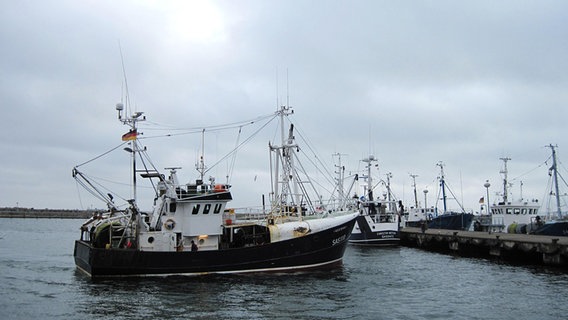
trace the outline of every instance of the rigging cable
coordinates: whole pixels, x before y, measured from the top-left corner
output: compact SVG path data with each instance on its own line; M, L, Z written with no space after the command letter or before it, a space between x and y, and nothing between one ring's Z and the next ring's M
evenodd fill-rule
M145 157L148 163L149 163L151 167L154 171L158 172L157 168L155 166L152 162L146 151L145 147L144 149L143 149L138 153L140 153L139 157L146 172L149 172L148 167L144 159ZM152 179L149 179L153 189L157 196L158 193L157 188L157 187ZM138 144L137 140L135 144Z
M75 180L77 191L78 196L79 200L79 204L82 209L84 209L84 207L82 201L79 185L79 183L76 178Z
M208 172L216 166L221 162L223 161L228 157L237 151L244 145L254 137L262 130L272 121L276 118L276 115L272 115L274 116L270 119L263 125L246 139L242 142L235 148L229 152L208 168L204 172L204 174Z
M230 184L230 180L229 180L232 175L236 161L236 157L237 153L235 152L234 151L233 156L230 162L227 174L227 184ZM239 129L236 142L235 149L238 147L242 130L242 125Z
M514 178L509 180L510 181L516 181L516 180L525 176L540 168L545 165L547 165L547 163L550 159L552 157L548 157L545 161L536 167Z
M200 133L204 130L211 131L219 131L245 127L270 118L272 118L276 115L274 113L272 114L263 116L255 118L250 120L242 121L220 125L208 126L203 127L183 128L175 128L149 121L146 122L158 126L163 126L166 128L159 128L145 127L144 130L155 131L163 131L167 130L174 131L183 131L185 132L173 133L167 133L165 134L146 137L141 137L138 139L150 139L162 137L168 137Z
M75 168L77 168L89 163L104 156L113 151L121 147L127 143L128 142L122 142L121 144L96 157L80 164L75 166Z

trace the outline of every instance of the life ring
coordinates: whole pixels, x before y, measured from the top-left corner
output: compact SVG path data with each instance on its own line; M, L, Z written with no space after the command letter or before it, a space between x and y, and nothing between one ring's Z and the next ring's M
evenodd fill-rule
M176 224L174 220L173 219L169 219L165 221L164 225L165 229L170 230L170 231L174 229L175 228L175 224Z

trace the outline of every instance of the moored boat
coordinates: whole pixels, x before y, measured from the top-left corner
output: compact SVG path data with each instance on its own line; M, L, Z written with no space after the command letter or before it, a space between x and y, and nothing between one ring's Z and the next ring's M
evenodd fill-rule
M386 183L387 189L387 193L383 199L376 199L374 195L374 188L371 169L376 159L372 155L362 161L366 163L366 175L367 183L364 189L363 194L358 200L359 209L360 213L358 217L349 241L349 244L371 246L390 246L399 245L400 241L400 216L398 210L403 210L400 203L391 198L390 183Z
M437 208L433 207L426 208L418 206L414 207L411 207L404 213L403 226L408 227L421 227L425 223L430 222L437 214Z
M438 210L436 206L429 208L426 205L422 208L418 207L418 203L415 199L416 207L410 209L405 215L405 221L404 225L410 227L421 227L435 229L464 230L469 230L473 220L473 213L466 212L458 201L461 211L454 211L448 209L446 192L451 192L454 199L456 198L446 184L445 177L443 168L444 164L440 162L436 165L440 167L439 186L440 186L437 198L442 200L443 207L442 211ZM414 182L414 191L416 195L416 186ZM427 191L425 191L426 196Z
M423 190L424 194L424 206L421 206L418 200L417 190L416 185L416 178L418 175L414 174L410 174L410 176L413 180L412 186L413 188L414 201L414 205L409 207L403 214L401 218L403 227L427 227L426 223L430 220L437 215L437 208L433 207L427 207L427 196L428 190L426 189Z
M136 198L129 200L126 208L122 209L114 203L112 194L101 192L77 166L73 170L73 176L83 185L106 201L109 211L96 214L81 225L81 238L75 241L74 257L77 268L93 278L119 276L154 276L281 271L329 267L340 264L358 214L356 210L345 210L326 217L318 215L308 196L291 192L305 189L296 187L302 182L295 176L294 153L297 148L291 127L287 139L283 137L281 146L270 145L270 150L275 159L274 182L269 209L256 220L236 219L237 214L227 206L232 197L229 184L216 183L212 177L206 182L202 174L194 183L182 184L178 182L177 168L170 168L168 177L154 168L136 169L137 156L147 157L146 150L137 138L139 133L137 123L144 120L141 111L129 117L123 114L123 105L118 103L119 120L131 129L122 137L129 145L128 149L132 154L133 189L136 196L136 176L139 175L152 181L156 191L154 209L147 212L140 210ZM289 114L289 108L283 106L276 114L284 125L283 119Z
M540 219L539 214L540 205L537 199L529 200L523 198L522 191L520 198L516 200L511 200L509 190L510 182L508 179L508 172L507 163L511 158L505 157L500 159L504 162L503 168L500 172L503 176L503 188L502 199L493 205L489 205L489 199L481 198L480 203L486 203L489 208L489 215L480 215L474 223L474 231L480 231L497 232L518 233L526 234L535 229L537 220ZM489 182L486 182L486 188L489 188Z

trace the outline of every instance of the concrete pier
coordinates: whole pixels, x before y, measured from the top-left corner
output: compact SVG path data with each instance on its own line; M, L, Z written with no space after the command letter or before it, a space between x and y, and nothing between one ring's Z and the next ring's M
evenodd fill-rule
M422 232L420 228L402 228L401 233L401 244L410 247L415 247L431 251L456 254L462 256L488 258L514 263L568 267L568 237L556 237L535 235L481 232L434 229L429 229Z

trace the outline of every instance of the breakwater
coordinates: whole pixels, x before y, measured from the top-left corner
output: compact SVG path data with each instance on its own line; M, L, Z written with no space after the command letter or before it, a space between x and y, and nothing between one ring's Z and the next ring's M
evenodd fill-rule
M86 219L93 216L94 210L78 210L56 209L45 209L23 208L15 207L13 208L0 208L0 218L48 218L71 219Z
M564 267L568 266L568 237L558 237L523 234L496 233L431 229L423 231L418 228L404 228L401 232L401 244L410 247L415 247L431 251L454 254L462 256L494 259L506 262L526 264L560 266Z

